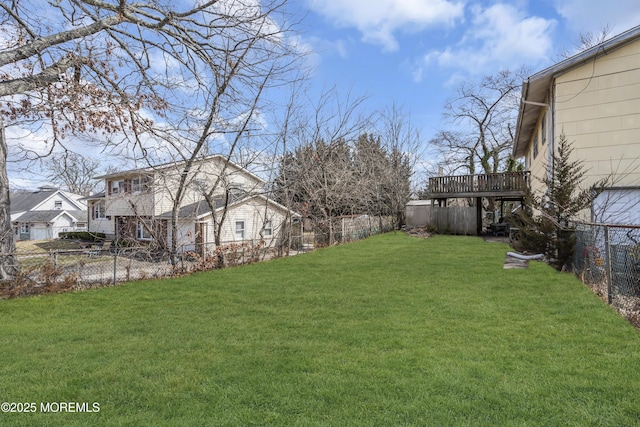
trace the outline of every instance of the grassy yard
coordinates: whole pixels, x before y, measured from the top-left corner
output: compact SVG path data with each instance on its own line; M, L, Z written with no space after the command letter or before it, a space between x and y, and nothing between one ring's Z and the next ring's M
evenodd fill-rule
M75 250L81 248L79 241L75 240L53 239L51 240L25 240L16 242L16 249L18 253L48 252L51 250Z
M439 236L428 239L411 238L399 232L299 256L169 280L149 281L83 292L0 301L1 402L36 402L38 413L0 413L0 425L61 425L200 426L211 425L392 426L403 425L468 426L628 426L640 424L640 333L574 278L534 261L527 270L502 270L507 245L469 237ZM99 413L40 413L40 402L98 402Z

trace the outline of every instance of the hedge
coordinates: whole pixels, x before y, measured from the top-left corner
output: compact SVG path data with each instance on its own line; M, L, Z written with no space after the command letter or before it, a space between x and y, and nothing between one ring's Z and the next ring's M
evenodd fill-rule
M94 233L83 231L76 231L72 232L63 232L59 233L59 239L79 239L83 240L92 241L104 240L107 236L103 233Z

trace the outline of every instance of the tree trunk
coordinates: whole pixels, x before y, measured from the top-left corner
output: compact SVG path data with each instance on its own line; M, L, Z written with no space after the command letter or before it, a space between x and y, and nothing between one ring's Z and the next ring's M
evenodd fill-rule
M10 211L10 202L9 183L6 165L8 147L6 141L4 131L4 124L0 116L0 281L6 281L13 277L17 269L17 261L15 253L15 249L14 234L11 222Z

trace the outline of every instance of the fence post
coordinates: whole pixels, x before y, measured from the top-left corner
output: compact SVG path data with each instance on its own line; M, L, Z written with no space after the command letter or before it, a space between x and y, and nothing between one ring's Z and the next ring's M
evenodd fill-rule
M113 259L114 259L113 266L113 286L116 286L117 282L117 250L114 254Z
M609 231L609 227L605 225L604 227L605 247L606 266L605 268L607 284L607 296L608 304L612 304L612 283L611 260L610 240Z

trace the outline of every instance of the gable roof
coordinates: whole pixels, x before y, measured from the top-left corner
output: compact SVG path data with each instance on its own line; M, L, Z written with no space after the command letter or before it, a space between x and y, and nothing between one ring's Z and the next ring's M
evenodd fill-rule
M23 222L21 223L30 222L28 223L44 222L48 223L53 222L59 217L66 214L76 221L86 221L86 212L77 210L44 210L42 211L28 211L23 214L14 220L14 222Z
M10 194L10 213L16 213L28 211L36 208L50 198L59 195L80 209L84 207L75 199L71 197L71 193L67 193L57 189L47 188L43 188L33 192L16 192Z
M43 191L10 193L10 209L11 213L14 213L28 211L34 208L55 194L58 190L45 190Z
M551 66L529 77L522 85L521 100L513 148L513 154L515 158L524 156L529 142L535 129L536 124L543 108L548 108L545 104L548 92L555 78L569 71L608 54L614 50L640 39L640 26L637 26L614 37Z
M203 200L181 207L178 214L178 218L185 219L190 218L199 219L211 214L211 210L205 200ZM263 195L247 195L242 197L232 197L227 209L231 210L232 209L243 204L252 199L258 198L263 202L275 207L278 209L292 212L294 217L299 217L299 214L272 200ZM224 209L225 205L224 199L219 196L215 198L215 209L218 210ZM160 218L169 219L171 218L171 210L160 215Z
M176 161L157 165L132 169L108 174L94 177L94 179L106 179L124 176L136 175L146 173L152 173L158 171L175 168L187 162L185 161ZM265 183L265 180L230 160L227 163L232 167L249 175L261 182ZM219 154L217 154L198 159L195 162L203 162L213 160L227 162L227 158Z

